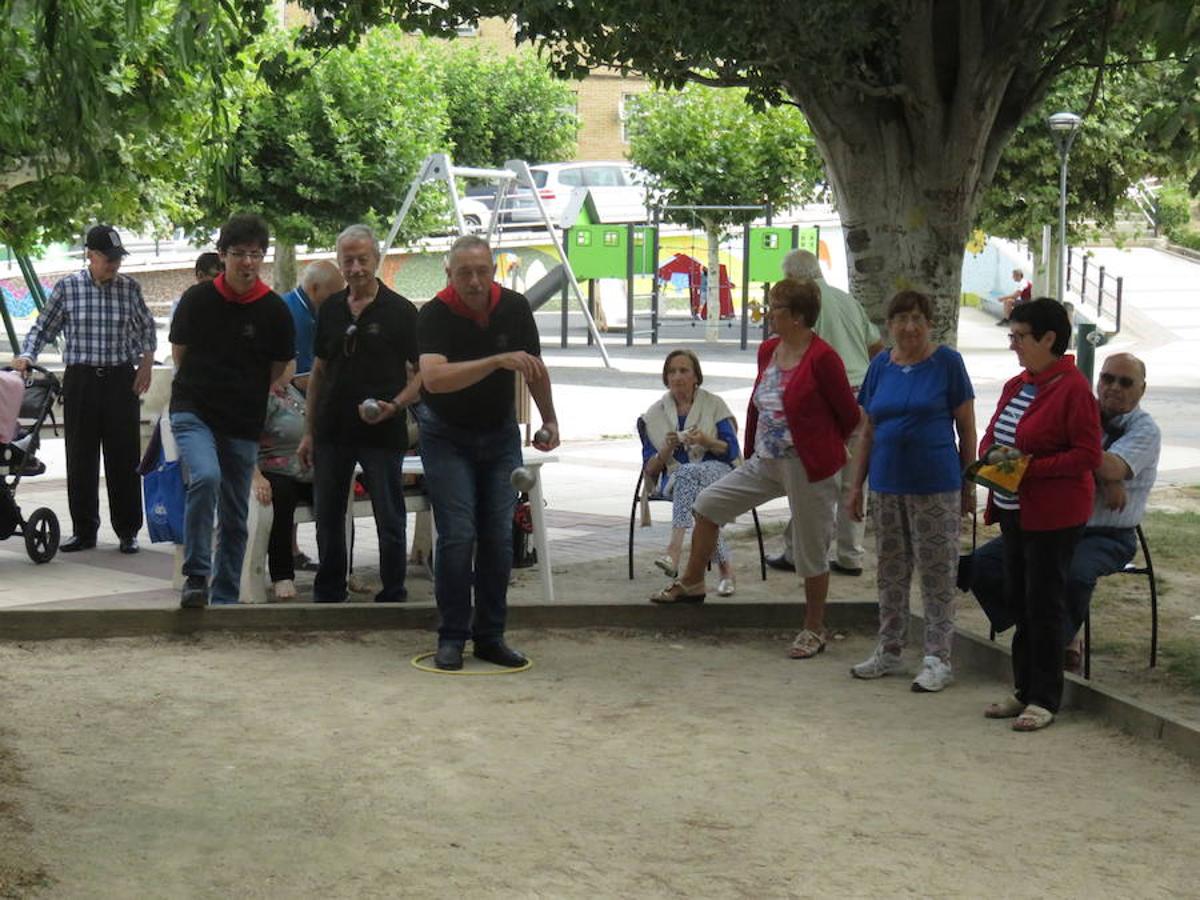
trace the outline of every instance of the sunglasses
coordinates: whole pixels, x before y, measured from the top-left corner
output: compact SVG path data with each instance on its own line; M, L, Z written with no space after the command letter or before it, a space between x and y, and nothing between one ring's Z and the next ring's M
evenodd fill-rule
M1105 385L1112 385L1114 382L1122 388L1127 389L1132 388L1135 383L1134 379L1128 376L1119 376L1102 372L1099 377L1100 382Z
M357 323L352 323L347 326L343 340L343 350L344 356L349 357L353 355L355 350L356 345Z

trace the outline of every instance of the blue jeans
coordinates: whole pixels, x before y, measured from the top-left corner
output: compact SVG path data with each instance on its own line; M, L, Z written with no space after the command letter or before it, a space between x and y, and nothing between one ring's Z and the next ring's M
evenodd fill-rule
M1066 587L1066 616L1064 646L1076 635L1088 613L1091 597L1098 578L1121 571L1133 558L1137 547L1136 532L1132 529L1087 527L1077 545L1070 566ZM1004 631L1013 624L1003 598L1003 538L996 538L977 548L972 557L972 571L970 588L997 632Z
M507 609L507 590L513 559L512 526L517 493L509 481L513 469L521 464L520 435L514 418L490 430L464 429L445 422L425 405L420 412L420 447L428 491L438 534L435 555L435 593L440 616L439 643L463 644L469 636L479 645L503 639Z
M314 507L320 566L314 581L313 597L316 602L344 602L347 598L348 552L346 542L345 517L355 464L361 465L367 490L372 503L379 547L382 589L375 597L376 602L400 602L408 598L405 586L407 560L406 525L406 509L403 491L402 456L398 451L385 448L359 447L320 441L314 445Z
M185 556L182 568L183 575L208 577L212 575L210 596L213 603L237 603L239 598L240 577L247 538L247 514L250 485L258 450L257 441L237 438L213 432L206 423L193 413L181 412L170 415L171 428L188 478L185 517ZM214 510L218 517L219 533L215 561L212 548Z

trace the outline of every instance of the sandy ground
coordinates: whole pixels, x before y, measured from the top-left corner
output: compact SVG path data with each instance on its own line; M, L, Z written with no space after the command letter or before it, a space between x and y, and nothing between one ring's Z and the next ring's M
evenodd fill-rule
M531 672L503 677L448 677L417 672L408 659L428 647L428 636L404 633L254 640L215 636L0 646L4 742L16 767L6 784L0 871L44 884L11 893L51 897L707 896L1194 896L1196 847L1200 840L1200 783L1194 768L1072 713L1043 733L1021 736L979 714L1003 686L966 675L942 695L914 695L905 678L852 682L846 668L870 649L868 637L851 637L812 662L785 659L786 636L751 632L711 637L590 632L516 633L511 637L537 660Z

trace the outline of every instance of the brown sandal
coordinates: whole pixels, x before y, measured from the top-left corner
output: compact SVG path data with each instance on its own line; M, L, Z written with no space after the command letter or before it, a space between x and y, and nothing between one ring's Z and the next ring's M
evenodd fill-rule
M704 582L686 587L680 580L676 580L665 589L650 596L650 601L659 604L674 604L683 603L696 604L703 603L706 596Z
M815 632L809 629L804 629L797 634L790 647L788 653L789 657L793 659L809 659L823 652L826 647L826 634Z

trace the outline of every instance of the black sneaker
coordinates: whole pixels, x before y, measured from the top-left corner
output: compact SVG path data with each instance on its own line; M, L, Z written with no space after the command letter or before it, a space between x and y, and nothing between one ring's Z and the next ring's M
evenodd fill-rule
M180 607L186 609L197 609L206 607L208 603L208 587L207 580L204 576L188 575L181 590L181 598Z
M319 569L319 562L311 559L303 552L299 552L294 555L294 571L317 572Z
M482 644L475 642L473 654L476 658L500 666L510 668L519 668L525 666L529 660L520 652L508 646L505 641L501 640Z
M455 643L440 643L434 658L435 667L440 670L453 671L461 670L463 666L463 646Z

